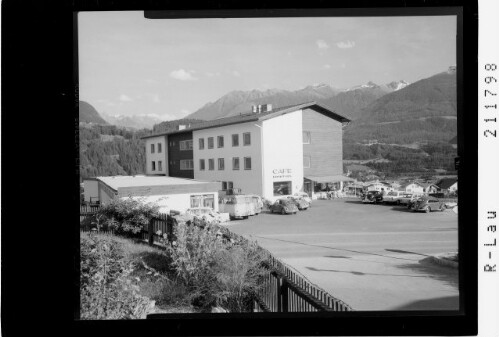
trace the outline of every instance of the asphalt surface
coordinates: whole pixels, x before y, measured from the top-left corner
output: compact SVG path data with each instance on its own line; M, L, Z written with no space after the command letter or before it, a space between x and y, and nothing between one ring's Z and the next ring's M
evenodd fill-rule
M350 305L354 310L458 310L458 270L428 263L422 260L431 255L457 251L457 214L450 209L443 212L414 213L401 206L362 204L359 199L347 198L332 200L315 200L310 209L291 215L263 213L245 220L232 221L226 225L233 231L256 241L286 263L306 276L309 280Z

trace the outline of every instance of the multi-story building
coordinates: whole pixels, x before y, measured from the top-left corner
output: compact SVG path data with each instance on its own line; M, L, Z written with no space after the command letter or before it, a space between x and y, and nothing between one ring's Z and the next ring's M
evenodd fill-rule
M350 121L319 103L311 102L272 110L271 104L253 108L254 112L205 122L182 129L144 137L146 144L146 175L160 175L222 182L222 189L240 188L242 193L257 194L270 199L279 196L304 191L312 195L320 183L336 183L351 179L343 176L342 155L342 124Z

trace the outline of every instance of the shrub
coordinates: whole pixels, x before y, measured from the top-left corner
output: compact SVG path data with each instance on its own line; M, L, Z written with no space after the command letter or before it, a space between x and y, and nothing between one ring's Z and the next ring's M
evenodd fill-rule
M92 234L81 237L80 242L81 275L80 280L81 308L80 319L122 319L143 318L148 311L155 305L149 298L137 294L139 289L126 277L132 272L132 263L126 260L119 243L115 242L110 238Z
M140 233L153 217L157 216L159 212L159 206L151 203L145 203L141 200L130 197L127 199L114 199L108 204L102 207L97 211L96 216L102 218L103 223L104 223L116 232L116 234L125 234L129 236L136 236Z
M214 306L222 306L230 311L242 312L247 310L253 294L258 291L261 277L267 272L261 265L264 255L257 245L243 240L224 240L222 228L208 225L203 228L183 223L179 223L175 230L176 240L167 248L172 259L172 264L178 276L191 291L190 295L192 304L207 310Z
M253 294L258 293L262 285L261 279L269 272L261 266L265 256L256 244L248 242L232 246L226 250L218 252L213 271L216 281L214 292L214 296L217 300L217 304L227 309L232 312L243 312L248 310L251 303Z

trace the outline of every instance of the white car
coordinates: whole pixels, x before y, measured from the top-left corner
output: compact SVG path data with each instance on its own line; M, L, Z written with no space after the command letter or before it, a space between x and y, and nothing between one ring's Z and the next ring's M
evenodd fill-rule
M395 203L399 205L401 202L401 200L400 200L403 196L407 195L406 192L400 191L389 191L383 198L383 202L386 203Z
M312 200L308 194L304 192L298 192L293 195L296 197L300 197L304 199L304 200L310 204L312 203Z

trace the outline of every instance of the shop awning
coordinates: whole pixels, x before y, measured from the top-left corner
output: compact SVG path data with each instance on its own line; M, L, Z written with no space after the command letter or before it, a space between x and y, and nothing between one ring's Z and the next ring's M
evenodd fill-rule
M305 179L311 180L320 183L330 183L344 181L355 181L355 179L350 178L343 175L339 175L321 176L313 176L309 175L311 176L306 176Z

